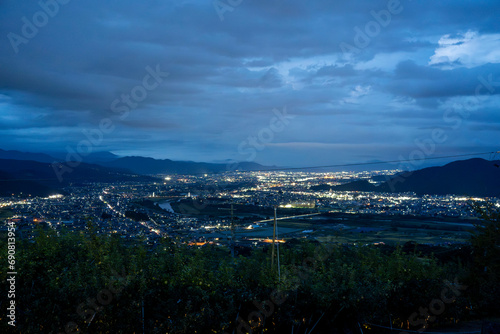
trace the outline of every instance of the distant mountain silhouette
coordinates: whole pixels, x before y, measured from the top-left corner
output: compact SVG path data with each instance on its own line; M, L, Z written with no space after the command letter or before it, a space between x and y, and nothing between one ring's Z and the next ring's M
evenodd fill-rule
M357 181L337 186L331 187L332 190L339 191L366 191L389 192L413 192L419 195L427 194L436 195L444 195L451 194L469 196L494 197L500 197L500 161L490 161L478 158L456 161L440 167L431 167L411 172L404 172L389 178L386 182L381 183L379 186L375 186L367 181Z
M125 169L138 174L192 174L215 173L219 173L227 171L242 170L248 171L251 170L264 170L269 168L253 162L229 163L209 163L186 161L175 161L167 159L162 160L144 157L133 156L131 157L127 157L119 158L110 162L102 163L103 166Z
M52 166L53 161L60 161L64 164L63 154L53 156L41 153L35 153L0 150L0 181L0 196L7 196L13 193L31 193L45 194L58 189L67 182L108 182L134 180L138 181L146 176L135 175L166 174L192 174L219 173L238 170L242 171L263 170L274 169L252 162L228 163L209 163L186 161L163 160L137 156L129 157L119 157L109 152L98 152L88 155L86 161L93 161L98 164L82 163L70 173L65 173L63 183L59 182ZM457 161L439 167L430 167L411 172L404 172L391 177L382 177L388 180L376 186L365 179L337 186L322 185L311 187L316 190L355 191L398 192L414 192L420 195L425 194L445 195L452 194L468 196L494 197L500 197L500 161L489 161L479 158ZM383 181L381 176L376 181Z
M107 151L99 151L97 152L93 152L89 154L84 155L80 155L82 162L93 164L98 164L112 161L121 157L119 156ZM68 156L68 154L63 152L53 153L52 156L54 156L56 161L62 162L68 159L73 160L74 158L72 155ZM32 160L38 161L40 160L33 159Z
M218 173L237 170L246 171L266 170L276 167L268 167L252 162L235 162L228 160L215 163L196 162L188 161L176 161L168 159L156 159L147 157L135 156L120 157L110 152L104 151L90 153L81 157L83 163L90 164L97 164L106 167L119 169L123 172L140 174L144 175L159 174L191 174ZM0 159L27 160L48 163L58 162L65 163L67 158L75 159L73 155L68 156L65 152L54 153L50 155L41 153L36 153L0 150Z
M0 159L0 196L11 196L12 194L19 195L19 194L37 196L45 196L56 193L61 193L61 188L71 183L74 185L92 182L101 182L105 183L109 182L130 181L151 181L153 178L142 176L119 170L91 164L82 163L77 166L68 172L62 174L62 180L59 179L54 168L61 168L60 165L56 164L25 160Z
M42 153L38 153L24 152L12 150L4 150L0 149L0 159L4 159L25 160L30 160L35 161L52 163L56 159L53 157L47 154Z

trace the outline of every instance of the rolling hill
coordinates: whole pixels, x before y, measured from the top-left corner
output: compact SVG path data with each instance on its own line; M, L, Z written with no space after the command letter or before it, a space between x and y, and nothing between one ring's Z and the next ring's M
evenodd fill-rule
M109 182L128 181L150 181L154 178L134 174L124 171L91 164L81 163L70 172L64 173L61 181L58 177L54 169L61 168L56 164L26 160L0 159L0 196L10 196L13 194L17 195L46 196L56 193L60 193L62 188L70 184L76 185L93 182L101 182L105 183Z
M444 195L451 194L469 196L492 197L500 197L500 161L490 161L478 158L452 162L440 167L430 167L410 172L404 172L391 177L388 181L381 183L378 187L366 181L357 181L337 186L331 187L332 190L339 191L366 191L389 192L413 192L419 195L427 194L434 195Z

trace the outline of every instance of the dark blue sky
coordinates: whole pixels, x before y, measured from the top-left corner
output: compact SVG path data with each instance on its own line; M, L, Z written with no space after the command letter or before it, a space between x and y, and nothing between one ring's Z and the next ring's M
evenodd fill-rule
M500 1L372 1L234 0L206 1L120 1L72 0L12 1L0 2L0 148L29 151L108 150L121 155L140 155L178 160L212 161L230 159L291 166L345 163L425 157L497 150L500 127L500 36Z

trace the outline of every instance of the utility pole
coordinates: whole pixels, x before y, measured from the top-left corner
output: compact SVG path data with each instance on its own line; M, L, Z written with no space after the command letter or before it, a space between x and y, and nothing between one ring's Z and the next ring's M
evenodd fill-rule
M272 246L271 265L271 269L275 268L274 267L274 261L275 249L276 235L277 217L276 210L276 206L274 206L274 215L273 234Z
M232 202L230 206L231 218L231 241L230 245L231 255L233 258L235 255L235 234L234 217L234 213L233 204ZM227 210L229 209L219 208L219 210Z
M234 222L233 213L233 203L231 203L231 241L231 255L234 259L235 253L235 232Z

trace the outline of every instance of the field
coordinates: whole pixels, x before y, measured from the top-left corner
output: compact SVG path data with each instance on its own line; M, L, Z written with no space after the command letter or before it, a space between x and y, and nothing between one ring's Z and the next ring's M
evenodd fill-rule
M15 213L11 210L7 208L0 208L0 221L11 218L14 214Z
M383 242L390 245L403 244L409 241L432 244L459 243L467 241L476 221L457 218L441 218L410 216L396 216L341 213L342 212L319 212L312 209L288 209L278 208L278 218L313 213L317 214L313 216L278 220L278 233L281 238L289 239L305 237L314 238L320 241L332 241L342 243L370 244ZM261 228L250 230L244 228L263 219L273 218L273 209L250 205L234 204L234 210L235 224L238 226L236 232L239 237L264 237L272 235L272 221L261 224ZM171 203L173 209L178 213L196 217L228 218L230 214L230 205L226 204L206 203L196 203L191 200Z
M230 216L230 204L209 203L190 200L184 200L179 202L172 202L171 205L175 212L187 215L211 217L226 217ZM272 218L274 213L273 209L268 207L264 208L259 206L254 205L234 204L233 207L234 213L234 217L241 219L251 218L254 217L258 219L267 219ZM279 212L283 215L297 215L311 212L311 209L304 209L278 208Z
M373 216L355 215L348 215L344 214L337 216L329 214L328 216L324 215L316 216L307 219L293 220L278 222L279 227L306 229L313 232L301 234L317 238L320 241L332 240L339 243L350 243L369 244L382 242L389 245L403 244L409 241L432 244L466 242L470 235L470 231L475 228L470 222L458 220L452 222L448 221L432 219L427 220L419 217L385 217L381 219Z

